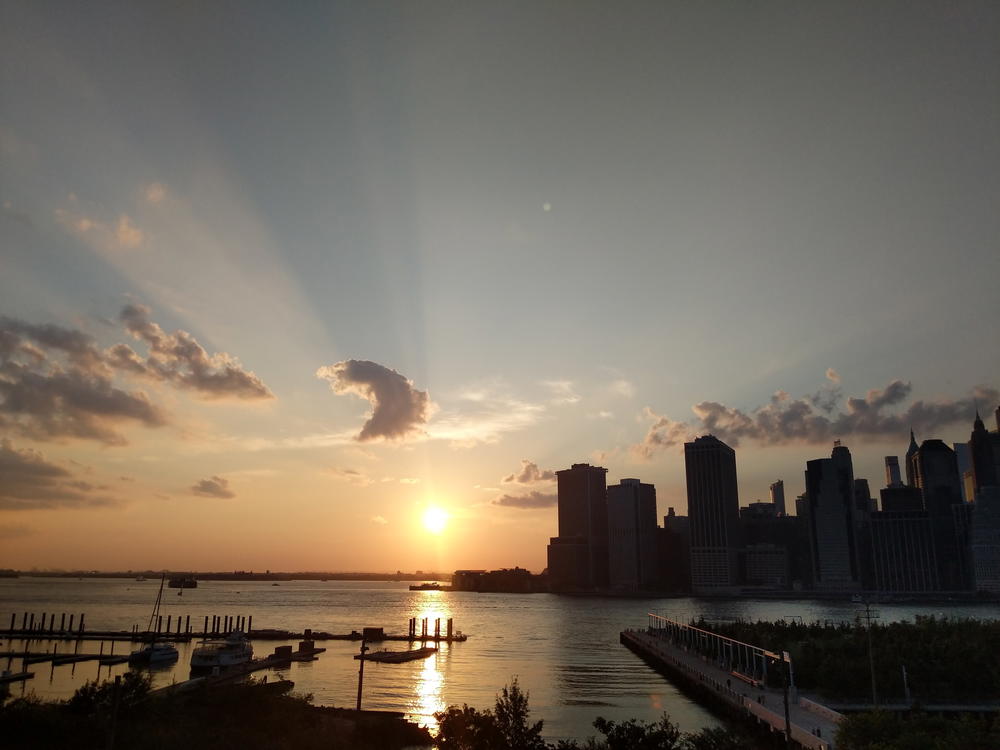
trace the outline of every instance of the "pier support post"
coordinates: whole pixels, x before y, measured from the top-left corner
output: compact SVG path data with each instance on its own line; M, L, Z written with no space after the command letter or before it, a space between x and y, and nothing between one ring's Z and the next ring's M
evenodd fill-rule
M171 633L172 616L173 615L168 615L167 626L166 631L169 635L170 631Z
M428 632L428 618L422 618L421 625L421 634L422 638L426 639Z
M79 621L79 635L83 635L85 628L85 613L81 613Z
M73 632L74 624L75 614L70 614L70 617L68 630L69 632Z
M249 634L252 628L252 615L250 615L249 617L248 615L247 629L247 633Z
M356 707L357 712L361 710L361 705L363 681L363 675L365 659L364 655L369 650L364 639L362 639L360 649L359 670L358 687Z
M29 621L29 627L28 629L32 631L34 630L34 623L35 617L34 613L31 613Z
M185 632L186 634L190 634L190 615L186 615L185 628Z
M43 612L41 617L39 629L39 633L44 633L45 631L46 617L48 616Z
M447 637L450 642L453 636L453 618L448 618L447 623Z
M16 614L12 612L11 615L11 623L9 629L10 633L11 631L12 633L15 628L16 618Z
M26 630L27 626L28 613L27 612L23 612L22 616L22 620L21 629L22 631Z
M436 640L440 638L441 627L440 626L440 618L435 618L435 624L434 635Z
M156 626L156 634L159 635L162 631L162 615L159 615L158 618Z
M61 613L60 630L61 632L65 632L65 627L66 613Z
M208 623L209 617L207 614L204 618L204 622L203 635L207 637L208 631Z

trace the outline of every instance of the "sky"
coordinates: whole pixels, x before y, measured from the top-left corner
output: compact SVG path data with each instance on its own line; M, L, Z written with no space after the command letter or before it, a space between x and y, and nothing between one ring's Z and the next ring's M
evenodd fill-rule
M557 531L553 472L581 461L608 467L609 483L631 476L656 484L659 513L686 511L683 442L710 431L736 448L741 504L766 498L769 483L783 478L789 502L802 491L805 460L827 456L837 438L852 450L856 473L883 487L883 456L904 453L910 435L966 441L977 406L991 426L1000 395L1000 294L1000 7L993 3L378 2L42 3L5 0L0 18L0 568L382 571L545 566L545 544Z

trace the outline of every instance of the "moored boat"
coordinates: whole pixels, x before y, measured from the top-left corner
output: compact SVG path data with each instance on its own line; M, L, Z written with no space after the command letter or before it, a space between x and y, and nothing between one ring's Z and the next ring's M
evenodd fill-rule
M166 664L177 660L179 655L175 646L165 642L156 642L155 640L146 646L130 654L128 660L129 666L150 666ZM157 621L161 604L165 577L165 573L161 578L158 592L147 628L147 634L153 634L153 626Z
M422 648L400 651L396 651L386 650L367 652L363 656L359 654L354 656L355 660L363 659L367 661L373 661L385 663L399 663L419 659L426 658L438 651L437 647L422 647Z
M245 663L251 660L253 656L253 648L246 636L240 631L233 631L224 639L206 640L200 641L200 645L193 651L190 664L192 670L210 670L216 667L223 668Z

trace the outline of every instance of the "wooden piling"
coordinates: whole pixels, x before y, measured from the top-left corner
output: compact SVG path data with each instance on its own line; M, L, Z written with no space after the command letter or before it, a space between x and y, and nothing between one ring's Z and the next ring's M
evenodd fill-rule
M15 628L16 620L16 614L12 612L11 615L11 623L9 629L10 633L11 631L12 633Z
M85 626L84 621L85 617L85 613L81 613L79 621L79 634L83 634L85 630Z
M190 625L190 615L186 615L185 628L185 632L186 634L190 634L191 630Z
M34 623L35 617L34 613L31 613L29 623L29 627L28 629L33 632L34 630Z
M62 613L61 612L60 630L61 632L65 632L65 628L66 612Z
M156 627L156 634L159 635L162 631L162 615L159 615L157 620Z
M21 629L22 631L26 630L28 614L27 612L24 612L22 616L22 622Z
M248 635L252 628L252 615L248 616L247 628L247 634L248 632Z
M435 639L439 639L441 630L440 624L440 618L435 618L435 629L434 633L435 635Z
M447 637L449 641L453 638L453 618L449 617L447 620Z
M204 618L204 624L203 635L206 636L208 635L208 627L209 617L207 614Z
M73 632L73 626L75 618L75 614L70 614L69 627L69 632Z
M169 634L171 631L172 619L172 615L168 614L167 625L166 630L165 632Z

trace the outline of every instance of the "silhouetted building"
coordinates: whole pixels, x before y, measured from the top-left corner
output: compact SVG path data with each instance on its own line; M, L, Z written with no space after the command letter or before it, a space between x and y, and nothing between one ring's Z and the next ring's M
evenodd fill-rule
M607 487L609 578L611 588L632 591L651 588L656 584L657 572L656 538L657 534L655 489L653 485L641 483L638 479L622 479L620 484Z
M961 525L965 521L953 511L953 506L962 506L960 483L954 451L939 439L929 439L923 441L911 462L916 485L921 491L924 509L929 513L935 539L935 549L939 570L939 580L943 590L959 590L968 588L971 582L962 575L967 566L965 562L967 551L960 548Z
M739 554L741 565L741 577L745 586L770 590L784 590L790 588L790 567L787 547L764 543L760 544L747 545Z
M490 571L480 570L461 570L455 571L452 577L451 586L452 590L498 593L531 593L547 591L549 586L545 575L535 575L524 569L516 567L509 569L502 569Z
M690 526L688 516L677 516L672 506L664 518L663 528L657 530L657 543L659 574L659 587L666 591L684 593L691 592L690 546Z
M998 485L997 456L995 450L993 437L986 429L984 424L977 411L973 428L968 445L970 467L973 473L974 487L976 494L984 487Z
M886 487L898 487L902 486L899 464L899 460L897 456L886 456L884 460L885 461Z
M786 515L786 509L784 487L783 480L778 480L773 483L769 487L771 503L775 506L778 513L782 515Z
M708 593L734 589L738 584L738 553L741 546L739 523L739 505L735 453L732 448L712 435L706 435L684 445L688 503L691 533L691 564L692 586L694 591Z
M870 518L873 588L879 592L896 593L930 592L940 590L934 540L929 513L923 510L901 510L874 512Z
M919 488L907 486L898 486L896 487L887 487L880 490L880 510L884 512L923 511L923 501L922 494Z
M856 536L853 464L849 450L837 441L829 459L808 460L805 476L806 486L806 509L815 588L825 590L846 590L858 588L861 582Z
M778 515L778 509L774 503L755 501L747 506L740 508L739 512L741 521L745 520L761 518L776 518Z
M913 464L913 460L918 450L918 446L912 428L910 431L910 442L904 459L906 475L906 484L912 487L916 487Z
M1000 487L993 486L983 488L978 495L974 506L971 533L971 553L973 565L975 590L1000 594Z
M607 469L586 464L573 464L571 468L557 472L558 494L558 537L552 539L549 546L548 563L550 582L553 589L587 590L606 587L608 583L608 539L606 485Z

